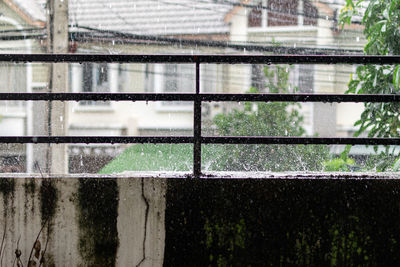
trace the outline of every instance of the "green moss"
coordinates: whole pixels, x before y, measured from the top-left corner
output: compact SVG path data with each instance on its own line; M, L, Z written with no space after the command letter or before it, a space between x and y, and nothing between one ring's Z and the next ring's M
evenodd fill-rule
M12 178L0 178L0 193L2 193L4 197L3 198L4 203L4 207L7 207L8 205L9 198L13 196L15 191L15 180ZM4 208L4 212L6 215L7 210L8 209Z
M9 195L14 193L15 189L15 180L12 178L0 178L0 192L4 194L4 196L9 196Z
M24 185L23 183L24 189L24 197L25 199L24 203L24 207L26 212L24 212L24 223L27 224L28 222L28 216L27 212L29 208L29 203L32 203L30 207L31 212L34 213L35 211L35 196L36 186L35 179L33 178L28 178L24 180Z
M80 228L79 237L79 250L84 262L84 266L115 266L116 255L119 243L117 228L118 204L118 188L117 181L113 179L79 179L79 185L78 198L80 212L79 217L79 224Z
M56 210L58 195L57 189L55 185L55 180L53 179L43 179L41 184L40 191L41 210L42 218L42 222L44 222L48 220L50 220L54 217Z
M168 189L166 196L165 225L165 243L164 266L187 266L189 262L193 266L400 266L400 212L400 179L234 179L167 179Z
M36 189L36 185L35 180L34 178L29 178L31 179L27 179L27 180L24 184L24 188L26 193L32 195L34 195Z

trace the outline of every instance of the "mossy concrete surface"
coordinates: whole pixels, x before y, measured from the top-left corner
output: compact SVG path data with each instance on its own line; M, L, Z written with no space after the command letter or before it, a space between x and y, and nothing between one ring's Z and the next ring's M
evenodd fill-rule
M41 243L39 251L44 253L45 266L235 266L400 266L400 180L395 178L359 179L272 179L193 179L129 178L125 172L125 178L92 178L81 179L71 178L46 180L42 179L20 178L0 181L0 227L2 242L1 266L11 266L15 259L15 251L20 249L20 259L26 267L36 237ZM37 254L35 249L31 255L37 263Z
M115 178L111 179L99 178L22 178L18 178L0 178L0 266L13 266L14 261L21 261L20 266L28 266L28 260L34 260L38 266L43 252L44 266L163 266L165 232L164 223L165 201L165 180L146 178ZM20 256L16 258L16 250L20 251Z
M363 179L315 179L311 177L307 179L168 179L168 188L166 202L166 237L164 266L355 266L400 266L400 179L396 178L385 179L381 174L382 179L370 177Z

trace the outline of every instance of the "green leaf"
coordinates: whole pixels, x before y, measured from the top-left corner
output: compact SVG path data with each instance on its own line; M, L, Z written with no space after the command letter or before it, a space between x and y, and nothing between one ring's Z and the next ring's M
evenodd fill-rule
M375 75L373 82L373 87L376 87L377 83L377 75Z
M396 90L399 90L400 84L400 70L399 72L400 65L397 65L395 68L393 75L393 84Z
M396 4L396 1L391 1L391 3L389 9L389 14L392 14Z
M383 16L387 19L389 19L389 13L387 8L385 8L383 12Z

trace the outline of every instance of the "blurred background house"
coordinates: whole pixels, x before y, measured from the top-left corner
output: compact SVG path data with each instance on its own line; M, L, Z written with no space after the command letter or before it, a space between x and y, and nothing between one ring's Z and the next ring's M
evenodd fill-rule
M11 1L0 1L0 47L1 53L9 54L22 53L39 53L44 51L44 41L43 31L46 24L46 17L43 11L43 6L32 1L25 1L21 0ZM42 74L47 75L47 70L43 70L33 67L33 64L22 64L0 63L0 93L15 92L32 92L39 88L46 87L45 79ZM33 121L32 102L12 101L0 101L0 135L4 136L27 135L33 135ZM2 144L0 148L0 172L24 172L27 168L32 169L33 153L31 144L27 146L20 144Z
M69 0L69 23L70 53L135 54L273 54L281 53L322 54L362 53L363 39L361 26L354 24L340 31L338 24L338 14L342 3L337 1L319 1L297 0L212 1L168 0L140 1ZM193 126L193 102L100 102L82 101L69 103L67 118L68 135L191 135ZM195 92L194 64L124 64L86 63L69 65L69 92ZM0 3L2 40L0 47L3 53L38 53L46 51L46 1L7 0ZM245 92L252 86L263 92L268 92L264 85L262 67L258 65L225 65L203 64L201 71L201 92L230 93ZM308 103L302 105L307 133L311 135L330 136L350 136L353 130L352 126L362 110L362 104L336 104ZM302 93L343 93L354 66L338 66L295 65L288 67L291 83ZM46 103L36 102L1 102L0 107L0 135L47 135ZM1 69L1 89L5 92L38 92L47 90L49 78L47 64L2 64ZM69 146L69 172L96 172L124 149L124 145L83 145L75 144ZM44 165L43 145L9 145L1 149L2 166L14 166L17 171L38 171L37 166ZM213 128L207 123L216 114L233 106L216 103L203 103L204 134L213 134ZM10 167L3 167L3 171L9 171ZM23 36L18 39L12 36Z

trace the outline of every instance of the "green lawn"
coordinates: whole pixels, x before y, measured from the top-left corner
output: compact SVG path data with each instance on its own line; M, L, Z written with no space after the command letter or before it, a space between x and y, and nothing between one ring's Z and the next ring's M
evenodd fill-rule
M188 171L192 170L193 160L193 144L136 144L127 148L123 152L103 168L99 173L102 174L106 174L119 173L125 171ZM220 146L202 145L202 163L204 168L210 170L212 169L222 147Z

